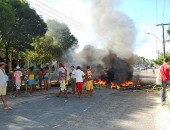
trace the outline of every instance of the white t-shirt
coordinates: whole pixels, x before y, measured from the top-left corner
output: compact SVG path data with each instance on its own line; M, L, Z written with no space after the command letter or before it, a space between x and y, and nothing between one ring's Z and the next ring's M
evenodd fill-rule
M0 87L6 87L7 85L6 78L5 74L6 76L5 72L3 72L0 68Z
M72 72L74 75L75 73L76 81L77 82L83 82L83 76L85 76L84 72L79 69L77 70L75 70L74 73Z

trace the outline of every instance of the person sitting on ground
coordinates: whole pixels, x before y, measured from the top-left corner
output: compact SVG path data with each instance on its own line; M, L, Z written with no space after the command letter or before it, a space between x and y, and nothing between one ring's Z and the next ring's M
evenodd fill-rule
M14 73L15 80L16 92L15 96L17 96L20 92L20 88L22 84L22 72L20 71L20 67L18 66L15 68L17 69Z
M0 62L0 94L3 104L5 110L8 110L13 109L7 105L6 94L7 85L6 76L5 69L4 71L6 64L4 62Z

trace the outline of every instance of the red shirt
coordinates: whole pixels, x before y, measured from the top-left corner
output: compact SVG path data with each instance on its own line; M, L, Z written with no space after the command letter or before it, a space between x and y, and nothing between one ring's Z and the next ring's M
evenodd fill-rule
M168 69L167 64L163 64L161 67L161 71L160 69L162 81L166 81L170 80L170 75L169 74L170 70Z
M43 75L42 71L39 71L38 73L38 77L41 78Z

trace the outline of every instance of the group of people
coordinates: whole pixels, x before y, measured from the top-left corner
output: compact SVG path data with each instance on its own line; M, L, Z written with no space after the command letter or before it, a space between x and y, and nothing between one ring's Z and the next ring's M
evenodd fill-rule
M12 90L14 85L16 87L16 91L15 96L16 96L20 93L20 89L22 85L23 81L25 86L26 91L26 93L29 88L30 96L32 96L32 92L33 88L34 87L38 84L41 90L42 88L42 84L44 80L44 88L47 92L48 90L48 88L49 84L48 86L49 73L50 75L48 67L42 68L44 69L40 68L37 73L36 69L35 71L34 68L35 67L29 67L29 69L24 72L23 73L18 65L16 68L16 69L10 76L12 86ZM38 83L35 82L38 81Z
M49 77L50 75L48 66L42 69L40 68L38 72L36 71L34 71L34 67L29 67L29 69L24 72L22 72L20 67L18 65L13 73L11 78L10 75L8 78L7 74L5 73L5 69L6 63L2 62L0 62L0 96L1 96L4 107L4 109L8 110L9 109L13 109L7 105L6 96L7 83L9 80L9 78L10 77L11 80L16 89L15 95L16 97L19 93L20 95L20 90L23 83L24 82L26 90L29 89L29 95L32 96L33 92L33 87L34 87L36 83L35 82L37 76L37 78L40 89L42 89L42 83L44 80L44 90L48 91L49 85ZM83 72L80 67L81 66L77 66L76 68L73 66L71 66L71 72L69 73L67 68L66 68L64 64L60 63L59 65L58 74L58 81L60 85L60 91L58 95L56 96L59 96L64 92L66 98L68 98L68 91L67 93L68 87L68 83L70 79L72 94L76 94L76 91L79 96L80 99L82 96L83 84L84 86L85 84L88 95L88 97L91 97L93 94L93 85L92 72L90 66L87 66L86 70Z
M85 72L82 71L79 65L78 67L77 65L76 70L74 66L71 66L71 72L69 73L71 85L73 95L74 94L77 92L79 96L80 99L82 96L83 85L85 82L86 86L86 89L89 97L93 95L93 85L92 72L89 65L88 67L87 65L87 68ZM68 81L67 75L68 71L67 73L68 70L66 69L64 64L60 63L59 66L58 74L59 72L58 80L60 84L60 91L58 95L56 96L59 96L64 92L66 98L68 98L67 86L66 85Z

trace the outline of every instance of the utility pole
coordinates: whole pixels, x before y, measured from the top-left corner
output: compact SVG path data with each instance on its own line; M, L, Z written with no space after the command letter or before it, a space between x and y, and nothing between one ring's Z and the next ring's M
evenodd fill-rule
M162 40L163 46L163 56L165 59L165 44L164 31L164 26L166 25L170 25L170 24L166 24L162 23L163 24L158 24L155 26L162 26L163 36L163 42Z
M157 59L159 59L160 51L161 50L156 50L157 55Z

